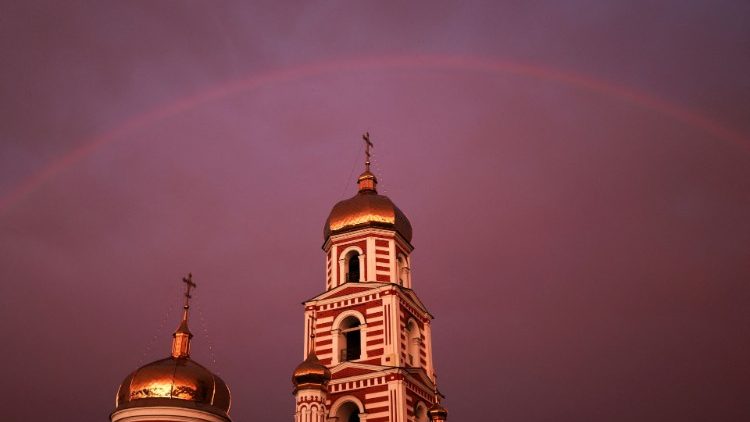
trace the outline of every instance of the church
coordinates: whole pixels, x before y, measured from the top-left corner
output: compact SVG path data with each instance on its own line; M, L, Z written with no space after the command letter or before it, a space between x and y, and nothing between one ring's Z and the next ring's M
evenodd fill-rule
M364 134L366 156L364 172L357 179L358 191L355 195L334 205L324 225L325 283L323 292L304 302L304 359L293 372L294 422L441 422L447 420L447 411L440 403L442 396L438 389L432 353L431 328L432 316L413 290L410 269L412 227L404 213L387 197L377 193L377 178L370 170L370 137ZM190 358L190 346L193 336L188 327L191 291L195 284L190 274L183 279L186 289L182 318L173 336L171 355L138 368L125 378L117 391L114 410L110 416L111 422L230 422L231 391L221 378Z

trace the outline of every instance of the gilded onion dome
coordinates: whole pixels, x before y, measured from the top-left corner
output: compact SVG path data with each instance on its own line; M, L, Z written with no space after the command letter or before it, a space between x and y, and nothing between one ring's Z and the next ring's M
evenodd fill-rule
M358 178L359 192L351 198L338 202L331 211L324 227L324 239L326 240L332 235L367 227L379 227L396 231L409 243L412 237L412 228L410 222L401 210L386 196L378 194L376 189L377 179L374 174L369 171L369 166Z
M181 322L173 335L172 350L171 356L142 366L127 376L118 389L115 412L125 409L144 407L179 407L209 412L229 420L228 414L231 402L231 396L228 386L221 378L190 358L190 342L193 336L188 327L190 288L195 286L190 275L182 280L187 284L186 298Z
M331 380L331 372L326 366L322 364L313 351L311 351L305 360L295 369L292 377L292 381L297 389L310 388L323 388Z
M143 366L132 373L124 380L119 389L116 402L116 410L135 407L168 406L189 408L206 411L228 418L227 414L230 408L231 398L229 389L223 380L204 367L188 357L176 357L171 356Z
M446 409L438 402L435 402L430 408L427 412L428 418L429 416L430 421L446 421L448 413Z

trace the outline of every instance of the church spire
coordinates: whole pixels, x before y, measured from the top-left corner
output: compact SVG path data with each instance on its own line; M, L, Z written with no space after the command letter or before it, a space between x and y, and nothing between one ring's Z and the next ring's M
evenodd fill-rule
M370 170L370 156L371 158L370 148L374 147L373 143L371 142L369 132L367 132L361 136L365 143L365 171L358 178L359 193L377 193L376 189L377 181L376 177Z
M172 358L185 358L189 357L190 345L190 341L193 336L188 327L188 321L190 305L189 301L192 297L190 293L192 288L196 288L196 284L192 281L192 273L189 273L187 277L183 277L182 281L184 282L186 287L185 298L185 303L183 307L183 314L181 322L175 333L173 334L172 353Z

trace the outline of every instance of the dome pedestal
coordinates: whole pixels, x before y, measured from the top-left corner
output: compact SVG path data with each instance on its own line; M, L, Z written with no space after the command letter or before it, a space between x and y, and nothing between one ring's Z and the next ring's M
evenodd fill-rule
M151 407L137 407L118 410L111 414L111 422L153 422L157 421L174 422L230 422L230 419L208 412L195 409L189 409L180 407L164 406L155 406Z

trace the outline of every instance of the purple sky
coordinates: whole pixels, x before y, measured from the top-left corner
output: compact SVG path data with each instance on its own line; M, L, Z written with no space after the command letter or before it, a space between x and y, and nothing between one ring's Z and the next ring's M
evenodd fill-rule
M47 6L5 1L0 8L0 312L3 421L106 421L121 379L138 366L166 356L179 316L181 277L191 270L198 284L193 308L194 358L219 373L232 388L234 421L291 421L293 410L290 373L302 358L302 301L324 289L323 222L334 203L355 193L354 179L361 168L361 132L369 130L375 142L374 167L382 189L409 217L414 227L413 287L433 313L434 360L452 421L746 421L750 419L750 3L746 1L674 1L471 2L154 2L51 2Z

